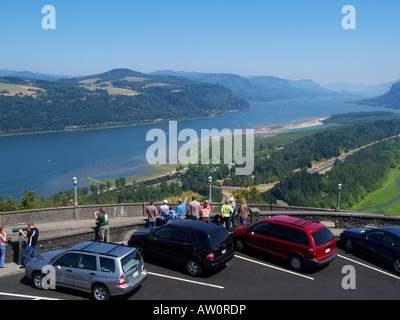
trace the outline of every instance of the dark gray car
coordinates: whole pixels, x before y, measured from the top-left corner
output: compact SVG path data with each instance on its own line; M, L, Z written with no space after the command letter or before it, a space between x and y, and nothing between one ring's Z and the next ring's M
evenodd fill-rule
M61 286L76 289L82 291L91 293L95 300L107 300L110 296L127 294L141 285L145 280L147 276L147 270L140 254L136 249L123 245L90 241L81 243L67 250L56 250L47 252L37 256L30 261L25 270L25 275L32 280L35 287L41 289L54 288L54 286Z

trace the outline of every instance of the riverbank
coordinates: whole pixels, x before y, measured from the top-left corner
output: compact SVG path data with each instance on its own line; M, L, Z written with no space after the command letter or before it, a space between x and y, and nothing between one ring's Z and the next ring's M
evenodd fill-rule
M257 128L255 130L255 134L258 135L266 135L277 134L293 130L303 129L324 125L323 121L327 119L327 117L321 117L323 118L318 118L308 119L293 123L276 126L265 127Z

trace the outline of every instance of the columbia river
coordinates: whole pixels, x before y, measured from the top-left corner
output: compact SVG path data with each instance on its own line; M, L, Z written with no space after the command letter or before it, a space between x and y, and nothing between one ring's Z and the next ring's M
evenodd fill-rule
M146 133L153 128L159 128L168 134L168 122L159 122L153 124L92 130L83 130L36 134L5 136L0 136L0 195L4 199L7 194L15 200L20 200L23 191L28 188L34 191L36 195L46 195L73 188L72 179L75 175L78 179L78 187L87 186L87 182L81 179L88 177L99 180L107 178L113 178L133 176L151 170L142 167L146 162L146 150L155 142L146 140ZM295 123L310 119L327 117L333 114L350 112L383 110L381 108L351 104L337 100L313 99L311 100L286 100L252 103L249 111L225 114L219 117L203 119L178 121L178 132L183 129L188 128L194 129L200 135L200 129L238 129L257 128Z

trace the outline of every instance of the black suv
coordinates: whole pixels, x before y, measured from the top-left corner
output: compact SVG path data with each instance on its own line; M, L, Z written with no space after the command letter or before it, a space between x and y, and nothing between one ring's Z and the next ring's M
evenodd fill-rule
M210 270L218 268L226 264L234 256L233 243L232 237L224 227L215 224L192 220L176 220L157 228L145 229L135 232L128 241L128 245L135 247L143 254L158 258L171 260L185 265L186 270L190 276L199 276L203 270Z

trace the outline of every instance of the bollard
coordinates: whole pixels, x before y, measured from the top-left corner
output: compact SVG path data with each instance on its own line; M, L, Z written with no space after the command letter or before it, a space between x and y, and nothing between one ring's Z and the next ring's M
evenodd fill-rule
M24 238L21 233L20 235L19 233L18 238L18 264L21 265L22 265L22 261L24 249L25 249L24 245L25 243ZM23 230L21 231L26 231L29 229L26 227L21 227L21 228L12 228L12 232L15 233L19 231L19 229Z

